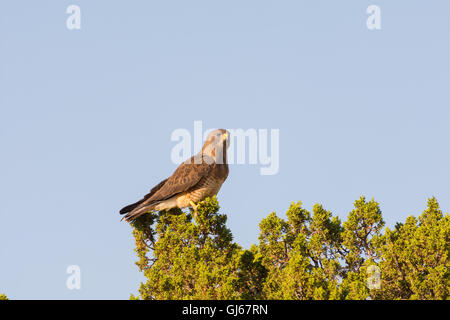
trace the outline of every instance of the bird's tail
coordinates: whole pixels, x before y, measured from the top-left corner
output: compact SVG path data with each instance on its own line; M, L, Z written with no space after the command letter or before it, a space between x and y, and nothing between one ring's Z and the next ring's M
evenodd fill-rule
M130 222L134 220L140 216L144 214L149 213L154 209L159 202L160 201L145 205L141 206L138 206L131 211L125 214L125 216L121 219L124 220L127 222Z

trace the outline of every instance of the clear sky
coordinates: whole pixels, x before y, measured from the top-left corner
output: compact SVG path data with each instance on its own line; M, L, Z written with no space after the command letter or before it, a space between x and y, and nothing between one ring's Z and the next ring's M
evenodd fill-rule
M268 1L258 0L108 1L104 0L0 1L0 66L0 290L13 299L127 299L143 278L134 264L136 260L130 226L120 220L118 209L138 199L176 168L170 156L175 143L169 137L178 128L193 130L194 120L202 120L205 128L280 129L280 169L277 175L261 176L256 165L233 165L218 197L236 241L245 247L257 242L259 221L274 210L282 217L292 201L301 200L309 211L316 201L344 220L359 195L379 201L388 227L423 211L428 197L436 196L444 212L450 209L449 179L450 95L450 1L363 0L345 1ZM69 290L66 286L66 267L77 264L81 269L81 290ZM73 3L81 8L81 30L70 30L66 27L67 7ZM381 30L368 30L366 9L371 3L381 7Z

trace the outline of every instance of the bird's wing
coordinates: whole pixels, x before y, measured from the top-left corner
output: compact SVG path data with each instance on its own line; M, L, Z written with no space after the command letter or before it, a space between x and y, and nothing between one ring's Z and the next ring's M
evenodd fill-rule
M209 156L200 154L190 158L190 159L181 164L162 186L162 187L153 194L146 202L160 201L168 199L175 195L186 191L194 187L200 180L211 172L215 164L214 159Z
M168 199L180 193L188 190L194 187L201 179L209 174L213 168L215 163L212 157L203 154L197 154L181 164L169 178L162 181L156 186L141 200L133 204L127 206L120 210L121 215L140 208L146 207L154 203Z
M126 206L120 210L120 214L124 214L129 212L131 211L148 199L152 196L165 184L168 179L166 179L162 181L157 185L151 189L149 193L144 196L144 198L135 203L131 204Z

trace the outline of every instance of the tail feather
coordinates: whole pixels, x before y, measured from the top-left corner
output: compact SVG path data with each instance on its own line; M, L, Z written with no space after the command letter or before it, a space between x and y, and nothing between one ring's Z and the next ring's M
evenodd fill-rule
M144 196L144 198L138 201L137 202L126 206L120 210L120 214L125 214L132 211L140 205L151 198L166 182L169 179L162 180L159 184L152 188L148 194Z
M126 206L120 210L120 214L122 215L132 211L133 210L144 201L142 200L137 202Z
M148 204L147 204L141 207L138 207L138 205L131 211L126 214L122 219L128 222L130 222L134 220L140 216L147 213L151 212L156 206L156 205L161 202L159 201Z

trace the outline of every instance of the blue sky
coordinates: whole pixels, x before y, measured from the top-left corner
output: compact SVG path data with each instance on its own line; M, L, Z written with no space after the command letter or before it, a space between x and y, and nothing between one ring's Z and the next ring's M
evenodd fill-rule
M169 157L174 144L170 133L179 128L193 129L194 120L202 120L204 127L280 129L280 171L274 176L261 176L256 165L233 165L218 197L236 241L246 247L257 242L259 221L273 211L282 216L291 202L301 200L309 211L316 201L344 220L359 195L379 201L388 227L423 211L428 197L436 196L445 212L450 207L449 182L450 92L449 87L450 65L450 3L446 1L263 1L259 0L199 1L2 1L0 5L1 76L0 87L0 291L15 299L127 299L143 278L137 270L130 227L119 219L118 209L138 199L176 168ZM366 9L371 3L381 7L381 30L368 31ZM71 3L81 7L81 30L68 30L66 9ZM70 264L81 267L81 290L68 290L66 269Z

